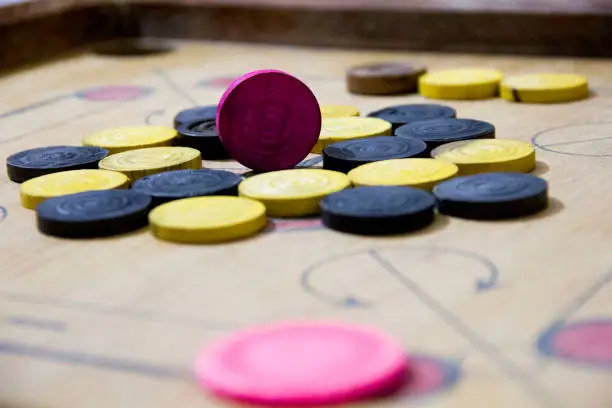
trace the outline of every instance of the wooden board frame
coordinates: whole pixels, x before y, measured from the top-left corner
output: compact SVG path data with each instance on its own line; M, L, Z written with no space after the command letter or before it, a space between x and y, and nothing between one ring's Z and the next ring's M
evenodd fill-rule
M153 37L271 43L294 45L425 50L448 52L509 53L599 57L612 55L612 4L605 0L576 1L564 0L517 1L512 3L472 0L454 4L439 0L318 0L314 1L298 0L228 0L137 0L128 2L121 8L112 0L35 0L0 7L0 69L9 69L86 47L92 43L127 37Z

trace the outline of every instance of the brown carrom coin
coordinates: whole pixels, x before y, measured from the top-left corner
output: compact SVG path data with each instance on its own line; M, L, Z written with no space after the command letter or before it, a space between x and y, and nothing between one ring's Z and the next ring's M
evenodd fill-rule
M418 78L426 72L425 67L416 67L401 63L378 63L355 66L347 71L347 83L348 91L355 94L380 95L400 94L407 93L416 92L418 83Z

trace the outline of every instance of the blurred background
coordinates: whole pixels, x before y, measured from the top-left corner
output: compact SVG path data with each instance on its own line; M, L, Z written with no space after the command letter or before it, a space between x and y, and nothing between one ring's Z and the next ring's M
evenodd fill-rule
M129 55L141 55L164 48L157 39L212 40L333 47L392 49L504 54L528 54L582 57L612 57L612 0L131 0L0 0L0 69L8 69L96 45L99 52Z

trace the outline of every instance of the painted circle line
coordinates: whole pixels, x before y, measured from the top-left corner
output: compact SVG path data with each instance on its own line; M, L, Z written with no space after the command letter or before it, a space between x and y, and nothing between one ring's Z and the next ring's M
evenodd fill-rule
M497 288L500 272L496 265L488 258L478 253L451 247L427 246L422 247L400 246L385 246L359 250L354 252L342 253L338 254L316 261L305 269L300 276L300 284L304 291L315 298L326 303L330 303L342 307L371 306L370 302L353 295L345 296L338 296L323 292L311 284L311 276L326 265L345 259L364 255L369 256L372 251L379 253L393 252L400 251L404 254L419 254L447 256L456 256L460 259L474 262L475 267L484 269L484 275L474 279L474 287L475 293L483 292Z
M411 358L412 369L409 375L408 384L400 394L407 398L422 398L446 391L457 385L461 376L461 371L459 363L453 360L426 355L413 355Z
M531 140L533 145L543 150L559 154L590 157L608 157L612 156L612 153L599 154L581 153L577 153L560 150L557 146L572 146L589 143L603 142L608 141L612 143L612 136L608 136L612 131L612 122L587 122L585 123L560 126L544 130L535 134ZM587 128L582 131L575 130L582 135L586 135L581 139L548 143L542 143L541 140L552 133L567 130L579 129L580 128ZM600 127L604 130L607 125L610 129L607 136L595 137L586 136L593 132L588 131L588 127ZM602 131L602 135L606 133Z
M542 335L538 341L537 346L540 353L548 357L593 367L612 369L612 320L608 319L588 320L575 322L567 324L560 324L554 325Z
M124 101L136 99L151 93L153 89L148 87L144 87L127 85L128 86L104 86L78 91L75 96L88 101Z

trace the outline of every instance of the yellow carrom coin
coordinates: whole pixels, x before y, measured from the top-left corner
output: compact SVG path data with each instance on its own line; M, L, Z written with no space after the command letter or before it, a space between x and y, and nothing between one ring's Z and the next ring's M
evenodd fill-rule
M100 190L124 188L128 188L130 184L129 178L120 173L111 171L95 169L82 169L53 173L30 179L21 184L20 189L20 200L23 207L30 209L35 209L37 205L49 198L94 190Z
M319 212L319 202L327 195L350 187L351 183L347 175L335 171L319 169L290 169L260 174L246 179L239 184L239 195L260 201L266 206L267 214L274 217L295 217L315 214Z
M558 103L578 100L586 98L589 94L588 79L582 75L559 73L541 73L512 76L503 80L500 85L500 94L502 98L510 101L532 103Z
M382 135L392 135L392 124L382 119L370 117L344 117L342 118L333 118L323 119L321 132L318 140L311 153L322 153L324 148L333 143L341 141Z
M436 159L448 161L458 166L460 175L466 175L487 172L529 172L535 168L536 164L535 148L530 144L524 141L504 139L479 139L475 140L459 141L442 145L432 150L431 155Z
M320 109L322 114L323 119L331 118L350 117L355 117L360 115L360 112L358 108L353 106L347 105L320 105Z
M188 169L200 169L202 165L201 152L195 149L187 147L173 146L175 147L159 147L131 150L115 154L108 156L99 162L99 167L102 169L120 172L126 175L133 182L145 176L171 170Z
M129 150L152 147L167 146L172 146L174 140L177 136L177 131L171 127L159 126L144 126L137 126L113 128L94 133L83 138L82 144L86 146L97 146L108 150L109 154L113 154Z
M187 243L218 243L241 239L255 234L267 225L266 209L262 203L248 198L228 196L205 196L176 200L158 206L149 213L149 224L153 235L162 240Z
M455 164L448 162L431 158L410 158L406 159L397 159L385 160L366 164L349 171L348 176L355 186L368 186L385 185L408 186L426 190L430 190L438 183L456 176L458 172L458 168Z
M503 73L497 70L484 68L459 68L457 69L441 70L428 73L419 78L419 93L423 96L434 99L463 100L471 100L491 98L497 96L499 91L499 84L503 77Z

